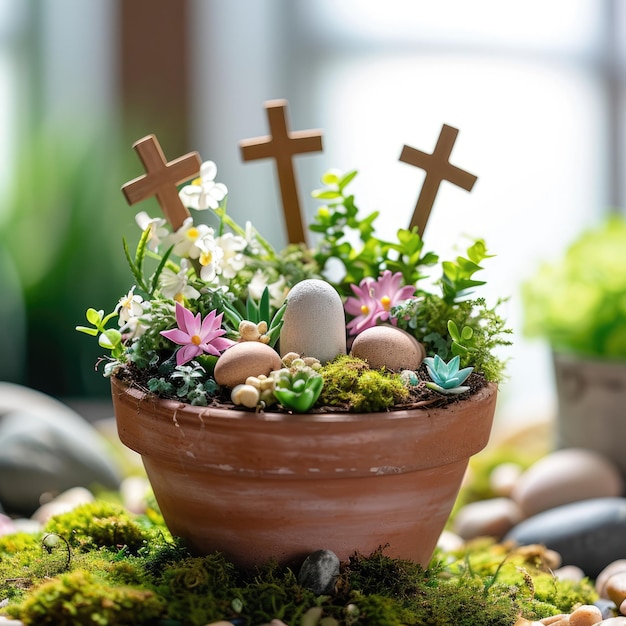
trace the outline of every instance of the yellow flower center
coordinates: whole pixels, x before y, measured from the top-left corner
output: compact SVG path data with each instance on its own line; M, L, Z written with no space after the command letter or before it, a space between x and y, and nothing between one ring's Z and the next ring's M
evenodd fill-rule
M200 345L201 341L202 341L200 336L198 335L193 335L191 338L191 343L193 343L195 345Z
M193 185L201 186L202 185L202 181L201 177L196 177L198 178L193 179L191 183Z
M383 296L380 301L385 311L389 311L390 310L391 300L388 296Z
M369 312L369 308L367 305L363 304L360 309L362 314L367 315Z
M202 266L206 266L212 263L213 257L213 253L210 251L205 251L207 252L202 252L199 258L199 261Z
M177 293L174 297L173 299L178 302L182 305L184 304L184 297L182 293Z
M195 241L199 236L199 232L197 228L196 227L192 227L188 229L186 234L187 238L193 241Z

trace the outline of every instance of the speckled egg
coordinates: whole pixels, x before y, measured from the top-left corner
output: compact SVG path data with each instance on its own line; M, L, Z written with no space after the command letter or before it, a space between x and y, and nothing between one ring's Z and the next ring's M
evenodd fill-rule
M232 388L239 384L244 384L249 376L267 375L272 371L282 368L282 363L279 355L274 349L263 343L250 341L246 341L234 345L226 350L220 357L215 365L214 376L216 382L220 385Z
M351 355L366 360L372 369L379 369L383 367L394 371L418 369L425 355L425 351L422 345L411 335L405 331L389 325L373 326L363 331L354 339L351 350Z

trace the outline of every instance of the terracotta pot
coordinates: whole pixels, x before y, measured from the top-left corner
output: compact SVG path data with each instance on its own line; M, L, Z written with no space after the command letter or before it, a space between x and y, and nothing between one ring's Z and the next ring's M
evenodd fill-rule
M388 543L386 555L413 560L427 566L456 499L470 456L481 450L488 442L496 404L497 388L493 383L465 401L440 409L361 414L308 414L300 416L195 407L174 401L161 400L112 379L112 394L120 441L140 454L161 510L173 535L184 538L194 553L219 551L239 566L252 566L274 559L283 564L296 563L317 549L332 549L343 562L356 550L365 555Z
M600 453L619 467L623 476L626 477L626 456L623 451L626 440L626 362L599 360L562 353L553 353L558 406L558 413L556 423L556 445L561 448L570 447L581 447Z

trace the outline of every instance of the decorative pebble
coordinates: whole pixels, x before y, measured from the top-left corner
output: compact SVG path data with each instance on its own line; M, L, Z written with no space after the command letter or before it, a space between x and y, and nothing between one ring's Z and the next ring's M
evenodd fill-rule
M564 565L578 565L590 578L596 578L605 567L614 561L616 555L626 554L626 498L597 498L569 504L545 511L521 522L505 535L504 541L514 541L521 545L542 544L560 553Z
M281 353L295 352L302 355L317 358L321 363L325 363L346 352L345 315L341 298L337 292L328 282L317 279L306 279L294 285L289 292L280 337Z
M124 479L120 487L120 494L124 505L126 509L135 514L142 514L146 512L147 504L147 497L150 492L150 484L148 480L145 476L130 476Z
M516 463L510 462L506 462L498 465L492 470L489 476L489 485L493 493L497 496L506 497L510 497L512 491L523 472L522 466Z
M448 530L443 530L438 540L437 545L438 548L447 553L459 550L464 546L464 540L458 535Z
M608 581L613 575L621 573L626 573L626 559L618 559L607 565L598 575L595 580L595 587L598 594L601 598L608 598L606 591L606 586Z
M32 519L44 526L50 518L56 515L68 512L80 505L95 501L94 495L88 490L82 487L75 487L60 494L55 498L39 507L32 516Z
M11 534L16 532L16 528L15 524L11 518L5 515L0 514L0 536Z
M602 613L598 607L591 605L582 605L572 612L569 619L569 626L592 626L602 619Z
M518 504L524 516L529 517L546 510L566 504L592 498L615 497L621 496L624 485L619 471L615 465L597 453L579 448L569 448L555 451L536 462L520 477L512 491L511 496Z
M608 599L604 598L600 598L594 603L601 612L603 619L611 618L616 616L617 609L614 603Z
M585 578L585 574L582 569L576 566L572 565L567 565L554 570L553 573L557 580L565 580L575 582L580 582Z
M59 493L76 486L88 487L93 484L99 484L108 489L118 490L121 478L121 473L116 460L111 454L104 439L97 430L77 413L62 403L40 392L18 385L0 382L0 501L6 513L30 517L40 505L41 495L46 492Z
M477 501L467 504L459 510L454 520L454 531L461 537L466 540L482 536L494 537L499 540L522 519L521 511L516 503L508 498L501 497Z
M258 342L242 342L234 345L224 352L217 361L214 371L214 378L218 384L231 388L244 383L249 376L267 375L272 371L282 368L282 362L277 352L268 345Z
M626 617L618 616L620 617L614 617L602 620L601 622L597 622L592 626L626 626Z
M302 565L298 575L298 581L300 585L311 590L317 595L334 595L335 583L340 571L340 563L339 559L335 553L329 550L318 550L309 555L305 560Z
M366 360L372 369L379 369L385 367L390 370L397 371L418 369L425 355L423 346L411 335L407 332L390 325L381 325L366 329L356 336L352 344L351 351L352 356Z
M615 603L615 605L620 607L620 613L621 611L621 605L626 599L626 572L620 572L614 574L608 578L605 588L606 596Z

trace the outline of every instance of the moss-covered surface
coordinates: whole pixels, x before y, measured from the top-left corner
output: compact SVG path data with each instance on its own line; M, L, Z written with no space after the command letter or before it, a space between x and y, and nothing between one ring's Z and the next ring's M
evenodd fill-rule
M437 553L427 571L411 562L389 558L382 549L369 556L355 555L343 565L335 596L317 596L297 583L297 572L270 564L254 572L239 571L219 554L193 558L169 534L158 512L151 509L147 515L132 516L119 506L101 500L52 519L40 535L16 534L0 538L0 599L8 598L9 602L0 612L32 625L110 625L199 626L224 619L247 626L267 623L275 617L292 626L300 625L451 625L512 626L520 615L532 619L573 610L578 604L592 602L596 596L591 584L556 581L547 566L541 550L517 549L487 542L469 544L457 554Z

